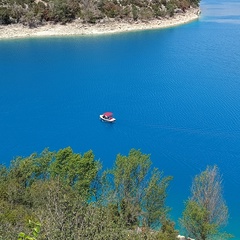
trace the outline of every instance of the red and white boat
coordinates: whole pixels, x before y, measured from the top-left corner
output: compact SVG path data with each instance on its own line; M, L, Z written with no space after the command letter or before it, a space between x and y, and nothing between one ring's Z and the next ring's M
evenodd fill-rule
M112 123L113 122L117 120L114 118L113 117L113 113L111 112L106 112L100 115L100 119L103 121Z

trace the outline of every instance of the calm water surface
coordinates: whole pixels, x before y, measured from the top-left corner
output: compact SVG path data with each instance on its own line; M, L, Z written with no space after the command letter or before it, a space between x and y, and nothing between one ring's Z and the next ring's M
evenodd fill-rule
M170 187L168 203L172 208L171 216L176 220L180 217L184 206L183 202L189 197L191 183L195 175L206 169L206 165L218 164L224 179L224 195L230 210L230 220L226 230L235 235L235 239L240 239L240 194L239 190L240 176L240 69L240 3L236 1L219 1L205 0L202 4L202 16L198 21L175 28L93 37L56 38L0 41L0 162L7 164L16 156L27 156L36 151L40 152L47 146L51 151L70 146L77 152L84 153L90 149L94 151L96 158L101 160L105 168L111 167L118 153L127 154L131 148L141 149L142 153L150 153L154 166L164 171L166 175L173 175L174 179ZM114 124L105 124L99 121L99 114L105 111L113 111L118 121Z

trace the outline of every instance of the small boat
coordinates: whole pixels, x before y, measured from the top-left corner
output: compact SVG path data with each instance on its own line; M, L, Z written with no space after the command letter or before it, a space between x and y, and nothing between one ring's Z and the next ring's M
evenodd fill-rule
M106 112L100 115L100 119L103 121L112 123L113 122L117 120L114 118L113 117L113 113L111 112Z

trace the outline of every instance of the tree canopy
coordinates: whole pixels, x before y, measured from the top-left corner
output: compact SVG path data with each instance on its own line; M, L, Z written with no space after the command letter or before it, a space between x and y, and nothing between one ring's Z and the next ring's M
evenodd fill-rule
M47 149L43 150L41 154L34 153L27 157L18 157L12 161L9 167L0 164L0 240L26 239L39 240L54 240L58 239L81 240L133 240L175 240L178 234L174 223L170 218L170 209L166 204L168 186L172 182L173 176L164 176L164 172L152 166L150 155L144 154L139 150L131 149L127 156L118 154L112 168L103 171L100 161L96 160L91 150L83 154L75 153L70 146L53 153ZM219 235L221 226L226 223L228 214L226 205L222 197L221 186L222 181L217 166L209 167L194 179L191 198L187 201L186 208L183 214L182 223L190 235L198 240L208 240L211 236L230 237L226 234Z
M34 153L27 157L18 157L12 161L9 167L0 166L0 239L36 239L40 240L45 239L51 240L60 239L84 239L89 240L94 239L140 239L159 239L160 234L174 235L173 240L178 233L174 229L174 225L167 217L168 209L165 205L167 187L172 177L164 177L162 172L151 168L150 156L142 153L138 150L131 149L128 156L118 155L112 169L102 171L100 162L96 160L91 150L82 155L73 151L71 147L67 147L56 152L52 152L46 149L40 154ZM160 219L165 219L163 231L155 230L155 226L161 224ZM137 227L146 229L139 234L136 230Z
M124 222L129 226L133 226L139 224L139 223L144 226L153 228L160 225L161 219L165 219L169 210L165 204L167 193L166 191L169 184L172 179L170 176L164 177L162 172L157 169L151 169L151 164L150 155L142 154L139 150L131 149L128 156L117 155L114 167L105 173L109 178L110 183L109 184L111 191L109 191L109 199L116 205L120 215L124 218Z

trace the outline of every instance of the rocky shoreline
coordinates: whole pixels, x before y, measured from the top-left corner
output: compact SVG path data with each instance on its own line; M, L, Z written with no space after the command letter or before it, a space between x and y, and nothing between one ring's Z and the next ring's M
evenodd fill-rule
M7 39L24 38L39 37L62 36L92 35L107 34L119 33L124 32L144 30L153 29L166 28L175 26L187 23L198 19L200 14L200 8L190 8L185 12L180 13L176 13L173 17L169 18L156 19L146 22L139 21L135 22L113 21L115 20L93 24L84 24L77 20L71 23L65 25L55 24L49 24L35 28L31 28L18 24L6 25L0 25L0 40Z

